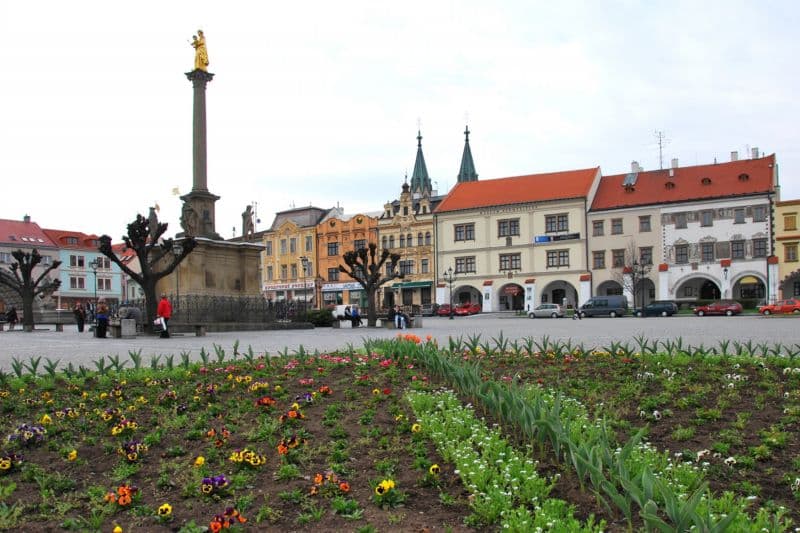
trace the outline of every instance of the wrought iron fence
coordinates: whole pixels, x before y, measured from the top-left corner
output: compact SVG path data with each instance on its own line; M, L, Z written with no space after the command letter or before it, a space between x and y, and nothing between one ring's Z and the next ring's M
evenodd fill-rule
M312 305L301 301L282 301L274 302L258 297L229 297L223 296L183 295L179 297L168 295L173 308L172 321L180 323L265 323L285 321L291 322L298 321L304 321L305 311L312 309ZM126 306L139 308L143 317L146 317L146 307L144 299L128 301Z

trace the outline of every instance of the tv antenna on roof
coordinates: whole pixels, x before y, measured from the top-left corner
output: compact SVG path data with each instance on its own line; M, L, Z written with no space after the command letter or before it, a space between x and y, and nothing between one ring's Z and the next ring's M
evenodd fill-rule
M654 134L658 145L659 153L659 168L663 170L663 150L664 146L670 142L665 136L664 132L660 130L656 130Z

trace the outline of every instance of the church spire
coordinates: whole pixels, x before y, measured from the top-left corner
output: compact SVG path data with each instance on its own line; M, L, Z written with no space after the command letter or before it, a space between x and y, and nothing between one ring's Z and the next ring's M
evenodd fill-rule
M418 131L418 146L415 164L412 175L411 182L411 192L421 194L426 193L430 194L432 189L421 146L422 135L420 131Z
M478 177L473 160L469 143L469 136L470 132L467 125L464 133L465 135L465 142L460 169L457 179L458 182L478 181Z

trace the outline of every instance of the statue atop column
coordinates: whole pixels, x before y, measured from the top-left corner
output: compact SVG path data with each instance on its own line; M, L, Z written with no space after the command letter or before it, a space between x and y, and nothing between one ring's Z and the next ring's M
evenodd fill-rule
M195 55L194 66L195 70L207 71L209 61L204 34L202 30L198 30L197 35L193 35L191 45L195 50Z
M247 205L245 210L242 214L242 235L244 240L251 240L253 237L255 232L254 215L252 209L252 205Z

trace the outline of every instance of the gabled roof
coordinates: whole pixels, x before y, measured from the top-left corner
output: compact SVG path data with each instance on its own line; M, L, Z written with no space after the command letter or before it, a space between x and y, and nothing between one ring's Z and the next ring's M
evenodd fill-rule
M60 248L97 251L99 238L97 235L88 235L84 233L76 231L48 229L43 229L43 232Z
M639 171L635 178L628 174L611 175L602 177L590 211L649 205L662 204L767 193L775 190L775 154L766 157L722 163L649 171ZM626 177L631 185L625 186Z
M35 222L3 219L0 219L0 245L23 248L42 247L58 247L44 232Z
M318 223L330 210L311 206L309 206L278 212L277 212L270 228L272 231L276 230L287 221L291 221L300 227L305 227L316 226Z
M585 169L478 181L457 183L435 211L437 213L493 206L508 205L586 197L589 193L594 179L599 173L599 167Z
M465 135L465 143L459 173L457 177L457 182L478 181L478 175L476 171L469 143L469 130L467 126L464 133Z

